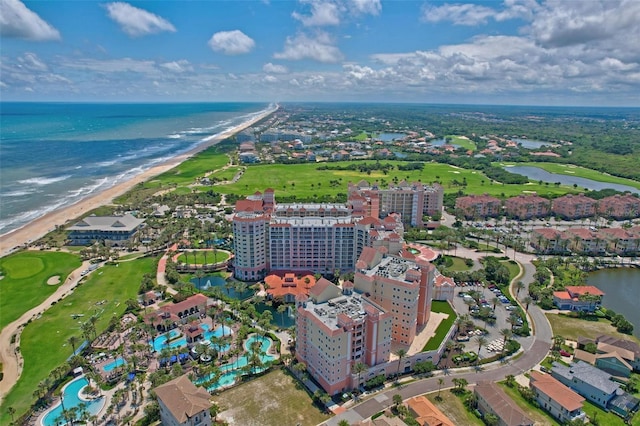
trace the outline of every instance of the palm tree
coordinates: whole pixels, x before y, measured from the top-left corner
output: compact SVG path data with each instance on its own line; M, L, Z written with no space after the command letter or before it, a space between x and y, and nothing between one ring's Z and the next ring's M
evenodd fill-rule
M444 383L444 379L440 378L438 378L438 392L437 399L440 399L440 395L441 389Z
M403 349L398 349L395 353L396 356L398 356L398 363L396 375L396 381L397 381L399 377L399 373L402 360L407 354L407 351Z
M281 314L281 324L284 329L284 313L287 309L287 305L286 304L282 304L278 306L277 311L277 312Z
M16 410L11 406L7 408L7 412L11 417L12 422L14 422L14 417Z
M478 344L478 356L480 353L481 347L486 345L487 343L487 339L483 336L478 336L476 337L476 341ZM478 358L479 360L479 357Z
M504 353L506 347L506 343L513 335L513 331L507 328L506 328L501 330L500 331L500 335L504 336L503 337L503 348L502 352Z
M516 295L519 295L520 290L524 289L525 288L525 284L521 281L517 281L515 285L516 291Z
M491 301L493 305L493 306L494 311L497 304L499 301L500 300L496 297L493 297Z
M401 395L399 394L394 394L392 398L393 400L394 405L397 411L398 406L403 402L403 399Z
M79 339L76 335L71 335L67 340L67 342L71 345L73 350L73 354L75 354L76 350L76 344L78 343Z
M363 362L359 362L354 365L353 370L354 373L357 374L358 379L357 383L357 387L359 388L361 384L361 374L369 369L367 367Z
M528 313L529 306L532 301L532 298L530 296L526 296L523 300L523 302L525 305L525 309Z

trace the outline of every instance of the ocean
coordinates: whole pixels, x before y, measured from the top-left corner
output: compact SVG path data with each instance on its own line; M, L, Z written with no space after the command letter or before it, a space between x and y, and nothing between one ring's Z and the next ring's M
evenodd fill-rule
M19 228L50 211L66 206L127 180L149 168L191 149L213 136L235 127L267 110L269 105L262 103L101 104L61 103L5 103L0 103L0 235Z

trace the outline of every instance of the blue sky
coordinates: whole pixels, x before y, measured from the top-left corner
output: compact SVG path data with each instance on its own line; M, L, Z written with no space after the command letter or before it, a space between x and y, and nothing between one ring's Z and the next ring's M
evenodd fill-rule
M0 0L0 93L2 100L109 101L370 101L443 103L640 106L640 0L514 0L474 2L350 0L145 1L141 2Z

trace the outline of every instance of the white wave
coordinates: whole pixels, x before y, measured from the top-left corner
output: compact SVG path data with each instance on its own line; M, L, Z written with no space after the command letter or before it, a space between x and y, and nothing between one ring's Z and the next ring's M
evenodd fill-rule
M4 197L20 197L24 196L31 195L36 192L38 192L34 189L26 189L22 190L18 190L14 191L6 192L1 195Z
M63 175L65 176L54 177L50 178L40 177L31 178L17 181L18 183L26 185L38 185L42 186L47 185L58 182L63 181L71 177L70 175Z
M115 164L118 162L115 160L109 160L111 161L106 161L100 162L95 164L96 167L107 167Z
M173 133L175 134L171 134L167 136L167 138L174 139L178 139L182 138L182 135L181 134Z
M78 165L80 166L76 166L75 169L78 170L76 169L80 169L84 166Z

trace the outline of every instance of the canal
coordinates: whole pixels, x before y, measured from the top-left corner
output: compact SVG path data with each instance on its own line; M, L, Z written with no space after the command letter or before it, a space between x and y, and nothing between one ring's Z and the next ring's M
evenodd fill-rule
M625 316L634 326L634 335L640 339L640 269L628 268L617 268L600 270L589 274L587 280L587 284L596 286L605 293L603 301L604 307L612 310Z

